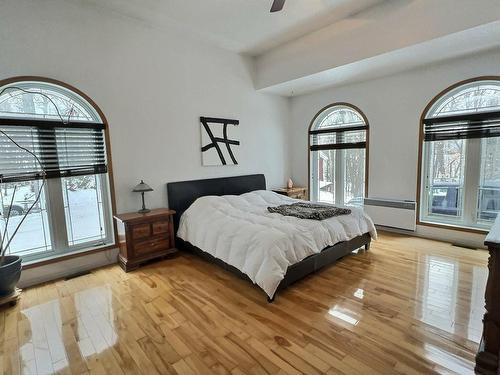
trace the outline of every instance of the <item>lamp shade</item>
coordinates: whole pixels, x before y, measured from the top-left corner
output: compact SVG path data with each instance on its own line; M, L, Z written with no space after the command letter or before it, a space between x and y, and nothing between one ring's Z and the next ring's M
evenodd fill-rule
M132 191L135 192L144 192L153 191L153 189L147 184L142 180L141 181L138 185L136 185Z

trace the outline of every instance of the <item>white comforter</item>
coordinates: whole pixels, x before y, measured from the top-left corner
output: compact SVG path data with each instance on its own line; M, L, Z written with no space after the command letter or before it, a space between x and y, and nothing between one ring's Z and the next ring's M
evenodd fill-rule
M260 190L241 195L207 196L197 199L182 215L177 235L182 239L235 267L247 275L250 279L264 290L269 297L273 296L288 267L313 254L318 253L324 248L369 232L372 238L376 240L376 232L373 222L361 209L351 208L352 214L339 216L320 221L295 218L267 212L267 207L293 203L297 200L269 191Z

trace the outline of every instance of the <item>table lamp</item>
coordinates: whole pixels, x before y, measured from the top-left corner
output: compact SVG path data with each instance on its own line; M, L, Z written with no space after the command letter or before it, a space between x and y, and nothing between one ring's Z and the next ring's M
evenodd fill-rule
M153 191L153 189L142 180L139 184L134 187L133 192L140 192L142 197L142 209L137 212L140 213L147 213L151 211L145 207L144 193L146 192Z

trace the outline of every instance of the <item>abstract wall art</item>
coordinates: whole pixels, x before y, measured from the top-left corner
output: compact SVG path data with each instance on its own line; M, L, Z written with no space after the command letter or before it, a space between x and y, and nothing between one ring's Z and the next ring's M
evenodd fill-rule
M230 165L238 165L237 159L240 142L238 139L239 120L208 117L200 117L201 127L201 141L202 163L205 166Z

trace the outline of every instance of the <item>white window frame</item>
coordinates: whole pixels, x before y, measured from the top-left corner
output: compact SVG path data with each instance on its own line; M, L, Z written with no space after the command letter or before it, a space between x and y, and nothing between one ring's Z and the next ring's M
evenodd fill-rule
M94 175L97 183L96 190L100 185L102 202L103 224L106 237L77 244L70 245L68 235L69 224L66 214L63 197L65 186L62 178L46 179L43 191L45 199L45 207L47 212L48 230L50 234L51 250L44 250L31 254L21 256L25 264L35 263L41 260L47 260L81 252L107 247L115 245L115 237L113 221L113 208L110 178L109 173ZM67 86L41 80L24 80L11 82L0 86L0 92L4 87L11 86L24 88L36 86L41 89L49 89L63 95L82 106L91 117L88 121L105 122L94 105ZM23 117L22 114L13 114L12 117L18 118ZM40 119L39 115L35 117L23 116L29 119L33 118Z
M458 229L489 230L492 224L485 221L478 221L479 205L478 207L481 169L481 159L482 155L481 142L483 138L477 138L473 139L464 139L465 159L464 177L462 206L463 212L461 219L454 219L448 215L434 214L429 214L430 181L431 161L431 144L421 139L422 154L420 172L421 177L420 181L419 212L419 224L443 225ZM500 88L500 80L482 79L475 80L456 84L435 98L424 114L423 118L431 117L438 108L448 99L466 89L480 85L494 84ZM470 109L466 112L481 112L481 107L474 110Z
M336 110L343 107L356 113L362 120L361 124L366 126L366 146L364 149L364 178L363 195L366 197L368 186L368 159L369 137L369 126L367 118L359 108L349 103L339 102L330 105L320 110L312 120L309 130L315 130L319 129L322 122L327 116ZM335 152L335 169L334 187L334 196L335 200L333 203L337 205L344 205L345 181L345 172L346 166L344 152ZM311 201L320 202L319 197L318 164L319 158L318 156L320 151L311 151L308 147L309 157L309 196ZM310 136L308 133L309 142L310 144ZM324 202L328 204L333 202ZM345 151L341 149L337 151Z

